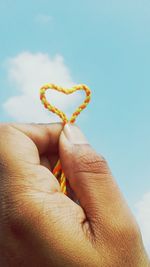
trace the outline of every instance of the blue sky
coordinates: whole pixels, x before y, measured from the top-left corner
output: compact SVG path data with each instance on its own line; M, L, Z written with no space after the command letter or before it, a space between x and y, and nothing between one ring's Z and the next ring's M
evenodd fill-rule
M1 85L0 108L0 121L14 121L15 117L11 116L4 108L3 104L8 99L18 94L18 89L15 83L11 84L9 80L10 72L10 65L6 63L8 59L16 58L18 55L26 51L34 55L38 53L48 54L52 59L58 54L63 57L64 64L67 68L70 76L77 83L86 83L92 90L92 101L87 111L85 111L83 117L79 118L78 123L98 152L103 154L108 160L114 174L132 210L136 213L136 206L150 190L150 125L149 121L150 107L150 77L149 73L150 69L150 1L146 0L128 0L124 1L116 0L95 0L91 1L87 0L78 0L74 1L70 0L58 1L42 0L22 1L0 0L0 81ZM149 203L144 204L150 206L150 199Z

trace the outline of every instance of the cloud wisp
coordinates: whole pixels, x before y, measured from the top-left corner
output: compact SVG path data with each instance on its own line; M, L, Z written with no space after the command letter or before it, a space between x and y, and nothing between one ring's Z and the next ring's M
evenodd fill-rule
M76 83L74 83L69 70L65 64L62 56L58 55L52 58L46 54L40 53L35 54L28 52L23 52L16 56L7 60L6 64L8 79L12 86L17 90L15 95L11 97L4 103L3 107L9 116L11 116L15 121L22 122L54 122L60 120L54 115L53 115L44 109L44 108L41 104L39 97L39 91L40 87L46 83L55 83L61 86L71 87ZM51 103L65 111L69 116L75 107L76 107L81 100L81 93L79 93L67 96L64 95L55 91L49 90L47 93L47 99L53 102Z

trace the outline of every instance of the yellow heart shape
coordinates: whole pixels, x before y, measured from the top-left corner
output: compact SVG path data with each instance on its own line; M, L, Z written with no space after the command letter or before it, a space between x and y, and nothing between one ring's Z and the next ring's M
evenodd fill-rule
M47 84L43 86L42 86L40 90L40 98L42 102L45 107L46 108L52 112L56 114L63 120L64 124L68 123L66 122L74 123L77 117L83 109L85 109L89 102L90 102L91 96L91 92L89 88L86 85L82 84L77 85L69 89L55 85L56 84ZM45 92L50 89L55 90L68 95L73 93L76 91L80 90L84 90L86 94L86 97L84 101L76 110L72 115L70 119L70 121L67 117L64 112L60 110L54 106L49 103L46 98Z

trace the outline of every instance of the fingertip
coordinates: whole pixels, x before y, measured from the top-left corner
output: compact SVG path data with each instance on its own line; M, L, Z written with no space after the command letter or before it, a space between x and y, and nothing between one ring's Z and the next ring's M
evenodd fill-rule
M68 141L73 144L88 144L88 142L85 136L78 126L70 123L69 123L65 125L63 129L63 132Z

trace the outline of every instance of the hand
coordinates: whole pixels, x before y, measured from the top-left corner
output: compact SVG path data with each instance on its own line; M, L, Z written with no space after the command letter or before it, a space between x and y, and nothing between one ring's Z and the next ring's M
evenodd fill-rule
M0 171L0 262L2 267L47 267L45 266L54 267L85 267L124 267L144 267L149 266L148 258L144 249L139 229L134 219L113 178L105 160L94 151L78 128L70 125L66 125L63 130L61 124L41 125L7 124L0 124ZM69 198L60 192L60 187L58 182L51 172L59 157L73 193ZM76 204L71 198L79 201L80 205Z

